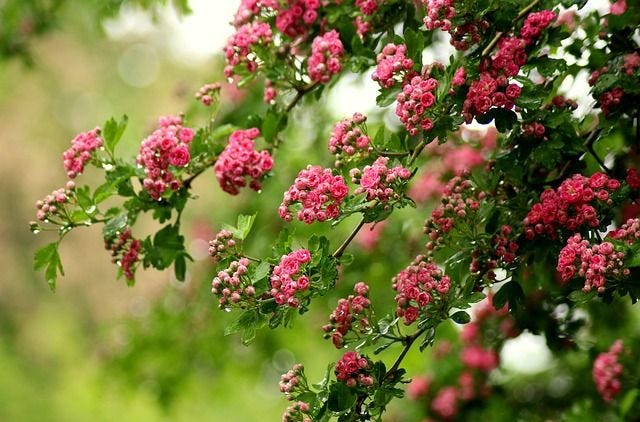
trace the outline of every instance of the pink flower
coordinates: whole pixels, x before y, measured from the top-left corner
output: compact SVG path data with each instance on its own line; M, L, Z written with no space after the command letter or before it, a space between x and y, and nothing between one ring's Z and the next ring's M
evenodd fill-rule
M338 33L333 30L315 38L312 43L312 53L308 60L308 72L312 81L323 83L328 83L332 75L339 73L341 69L340 60L344 53L344 49Z
M268 151L264 150L259 152L255 150L255 139L261 134L257 128L253 128L245 130L238 130L232 133L229 139L229 142L218 158L214 167L217 179L220 185L224 191L233 195L237 195L242 187L246 186L249 179L249 188L258 191L261 187L261 179L273 166L273 160Z
M190 162L190 143L193 138L193 130L183 127L182 116L164 116L159 119L158 128L150 135L142 141L137 159L137 163L145 168L146 177L143 181L143 187L153 199L160 199L168 187L174 191L181 186L181 181L176 178L170 166L175 167L184 167Z
M372 79L377 82L383 87L388 88L393 86L396 82L404 80L404 76L412 69L414 64L412 60L406 57L406 46L403 44L397 45L389 43L384 47L377 57L377 66L372 75Z
M610 403L620 392L622 388L622 384L620 378L624 370L623 366L619 363L618 359L623 350L623 342L620 340L616 340L607 352L601 353L597 356L593 363L592 374L598 392L606 403Z
M626 12L627 8L627 5L626 0L618 0L610 4L610 13L613 15L621 15Z
M71 147L62 154L64 167L67 172L68 177L72 179L83 172L86 164L91 158L94 152L103 145L103 141L100 135L100 128L96 128L90 131L78 134L72 141Z
M189 150L184 144L173 149L170 154L169 158L170 164L176 167L183 167L187 165L190 159L190 155Z
M302 208L296 213L297 219L309 224L315 221L323 221L335 218L339 215L339 206L348 194L348 189L342 176L334 176L331 170L309 165L306 169L300 171L292 186L283 194L283 200L277 212L281 218L287 221L292 219L290 208L299 204Z

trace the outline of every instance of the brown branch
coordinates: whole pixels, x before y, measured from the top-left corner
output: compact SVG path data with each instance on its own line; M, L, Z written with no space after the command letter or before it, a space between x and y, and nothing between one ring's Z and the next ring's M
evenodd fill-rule
M392 376L398 370L399 366L410 349L416 340L423 334L427 331L428 327L426 327L421 329L412 335L406 336L404 340L404 347L402 351L392 366L387 372L383 378L386 379Z
M497 32L496 34L486 47L482 50L481 57L488 55L491 51L497 44L504 34L503 32ZM515 23L521 19L532 9L541 1L539 0L535 0L520 11L513 21Z
M359 231L363 226L365 222L364 218L362 218L359 223L351 233L332 255L333 258L340 258L350 243L355 237Z

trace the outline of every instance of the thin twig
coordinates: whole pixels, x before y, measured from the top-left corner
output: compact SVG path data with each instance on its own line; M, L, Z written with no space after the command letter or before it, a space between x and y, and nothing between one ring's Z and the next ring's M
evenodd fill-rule
M303 97L303 96L317 86L317 82L303 87L296 87L296 94L293 100L286 106L284 110L286 113L290 112L293 108Z
M423 333L427 331L427 327L421 329L412 335L405 337L404 342L405 345L402 351L392 366L385 375L384 379L391 377L398 370L399 366L406 355L414 343Z
M488 55L491 51L497 44L504 34L503 32L497 32L496 34L487 46L482 50L481 57ZM521 19L532 9L541 1L539 0L535 0L520 11L514 19L513 22L516 23Z
M354 238L365 223L365 222L364 218L362 218L359 223L351 233L332 255L333 258L340 258L350 243Z

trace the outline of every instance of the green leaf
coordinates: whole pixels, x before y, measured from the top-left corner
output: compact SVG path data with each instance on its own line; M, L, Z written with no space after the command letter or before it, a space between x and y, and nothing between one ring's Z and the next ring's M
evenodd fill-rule
M579 303L585 303L589 301L594 298L597 294L597 290L592 290L588 292L584 292L581 290L578 290L571 292L568 297L572 302Z
M620 407L621 416L625 417L631 409L637 398L640 391L638 388L633 388L625 394L622 400Z
M509 303L509 308L512 309L516 308L518 303L521 303L524 299L524 293L520 284L514 281L509 281L503 285L501 289L497 292L493 298L493 304L494 308L498 310L505 306L505 304Z
M640 266L640 251L633 251L632 249L632 254L629 259L627 265L629 267L636 267Z
M106 240L114 237L126 227L128 223L128 217L126 213L122 213L113 217L107 221L103 227L103 236Z
M453 321L459 324L466 324L470 322L471 318L469 314L467 312L463 311L459 311L450 316Z
M422 58L422 52L424 49L424 38L423 34L414 30L407 25L404 33L405 43L407 48L408 56L413 59L414 63L420 63Z
M272 143L279 132L283 129L286 124L286 116L279 113L272 109L270 109L267 113L262 123L261 130L262 135L266 141Z
M93 201L95 204L99 204L108 198L118 193L118 190L114 184L108 182L99 186L95 191L93 195Z
M247 345L255 339L256 330L264 326L265 320L264 316L254 309L250 309L243 312L237 320L230 325L226 327L224 334L229 335L242 332L241 340L244 345Z
M251 276L252 282L254 284L268 276L271 270L271 266L267 261L263 261L256 267L252 267L254 268L253 273Z
M178 255L175 260L174 263L174 272L177 280L179 281L183 281L185 280L186 272L186 262L185 255Z
M55 291L57 276L58 272L62 275L64 275L64 271L58 251L58 242L53 242L43 247L37 251L34 256L34 264L33 266L34 270L39 271L44 270L46 280L52 291Z
M238 239L244 240L248 235L252 227L256 217L256 214L248 215L242 215L242 214L238 216L237 225Z
M401 87L393 87L391 88L384 88L380 90L380 94L376 97L376 102L379 107L386 107L390 105L395 101L397 96L401 91Z
M104 127L102 131L102 135L104 140L104 145L107 151L112 155L113 155L116 146L121 139L124 132L126 128L128 122L128 118L125 114L119 123L113 118L109 119L104 125Z
M342 382L336 382L331 385L327 404L330 411L337 412L341 412L350 409L354 406L357 396L352 389L348 387Z

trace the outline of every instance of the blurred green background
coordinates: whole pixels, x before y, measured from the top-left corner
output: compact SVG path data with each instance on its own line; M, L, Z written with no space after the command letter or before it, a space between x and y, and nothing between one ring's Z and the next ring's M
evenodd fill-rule
M105 3L116 6L124 2L42 1L0 1L0 33L6 46L28 40L29 60L20 55L0 59L0 138L2 142L0 173L4 181L0 193L0 241L3 293L0 298L0 421L166 420L279 420L286 403L277 388L279 376L297 362L303 362L313 383L321 378L327 365L342 355L323 339L321 329L340 295L346 295L360 278L380 288L373 301L392 303L389 280L418 250L423 211L403 210L386 229L389 241L379 246L373 263L366 259L368 252L354 244L355 262L333 296L315 303L314 309L291 330L261 331L254 345L244 347L236 336L224 336L224 327L237 317L219 311L208 287L215 270L206 257L206 243L223 223L234 223L237 214L258 211L258 220L248 248L257 255L270 255L270 241L283 224L274 216L282 194L299 169L308 163L331 164L325 145L331 122L346 116L341 100L327 108L324 98L319 108L303 107L295 112L285 136L288 145L278 153L279 171L259 196L253 192L230 198L219 190L212 170L198 179L193 190L201 198L188 206L185 224L190 253L198 260L190 266L186 283L177 283L169 272L140 271L134 288L116 279L116 270L102 244L100 227L80 229L67 236L60 249L67 276L59 280L57 293L51 293L41 275L32 270L32 252L54 238L51 234L31 235L27 223L34 218L34 202L65 182L60 156L76 133L98 126L112 115L128 114L130 125L118 150L121 156L134 156L142 138L151 130L158 116L194 109L193 94L201 84L221 79L221 65L216 56L231 29L227 25L238 2L191 1L195 15L179 18L170 7L149 12L127 7L122 14L114 7L105 12L116 17L99 24ZM55 13L47 16L46 34L30 38L29 5L55 4ZM305 227L294 222L301 244L315 230L326 232L336 245L356 223L348 221L335 231L326 226ZM240 124L249 111L260 109L260 91L249 95L245 107L235 110L228 104L222 119ZM406 361L415 371L425 368L425 356L415 352ZM144 237L159 226L149 220L133 231ZM368 99L356 81L348 80L349 87L362 102ZM398 253L394 243L403 239L411 245L406 255ZM98 172L89 172L77 180L82 183L98 180ZM12 27L20 42L8 39ZM194 112L192 124L204 121ZM228 98L238 97L236 92L225 90ZM390 351L388 361L398 353Z

